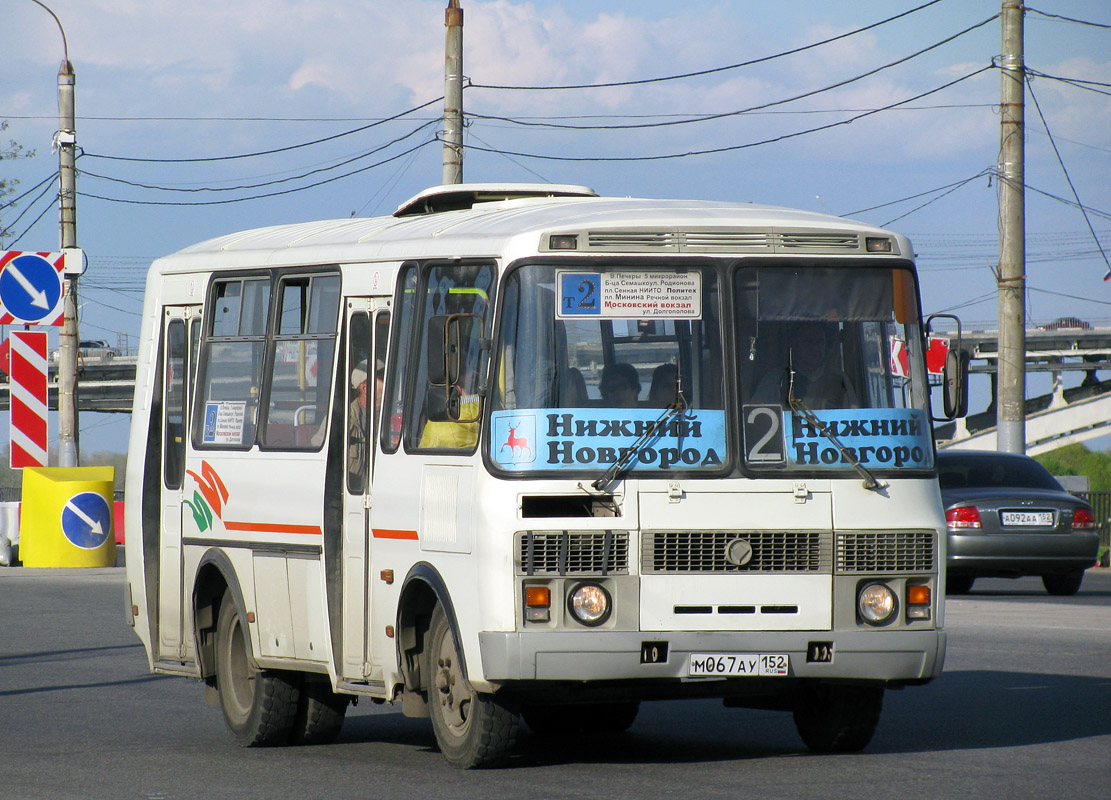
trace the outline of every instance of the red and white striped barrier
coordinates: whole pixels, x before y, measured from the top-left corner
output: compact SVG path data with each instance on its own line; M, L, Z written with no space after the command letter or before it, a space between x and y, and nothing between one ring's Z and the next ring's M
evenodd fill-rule
M43 332L13 331L10 337L11 346L10 397L11 418L10 429L10 466L14 468L47 466L48 419L47 408L47 334Z

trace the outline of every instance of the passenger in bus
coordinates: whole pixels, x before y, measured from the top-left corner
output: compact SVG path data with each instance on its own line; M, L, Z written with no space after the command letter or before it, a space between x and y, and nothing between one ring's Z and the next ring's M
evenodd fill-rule
M603 370L599 386L602 398L602 407L610 407L630 408L637 406L640 387L639 377L634 366L624 362L607 364Z
M676 400L678 392L677 384L678 374L678 369L676 364L669 362L658 365L654 370L650 387L648 401L648 406L652 408L662 408L672 405Z
M566 408L583 408L588 406L588 394L585 380L580 370L571 366L562 372L560 382L560 406Z
M348 467L350 475L365 476L367 456L367 439L368 367L367 360L363 359L351 372L351 385L355 392L355 396L349 404L348 417Z

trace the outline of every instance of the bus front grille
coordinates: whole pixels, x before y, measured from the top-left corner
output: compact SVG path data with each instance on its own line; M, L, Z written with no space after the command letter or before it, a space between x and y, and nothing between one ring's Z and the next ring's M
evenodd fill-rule
M838 532L836 547L837 573L845 574L883 572L929 572L935 570L936 536L932 531L911 532Z
M518 574L529 575L591 575L627 574L629 570L628 532L600 531L526 531L518 534Z
M661 531L644 533L642 537L642 569L644 573L720 573L743 572L782 573L828 573L832 571L831 538L829 533L773 531L768 532L708 531Z

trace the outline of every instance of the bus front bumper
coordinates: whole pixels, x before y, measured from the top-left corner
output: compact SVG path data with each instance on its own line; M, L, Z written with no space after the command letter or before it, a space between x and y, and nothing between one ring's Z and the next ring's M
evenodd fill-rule
M945 630L903 630L751 632L608 632L604 631L564 632L479 632L483 678L490 683L523 680L589 681L593 680L656 679L707 680L688 676L689 654L787 654L790 660L788 677L871 680L897 683L929 680L941 673L946 647ZM808 654L812 656L824 645L833 645L827 661L808 660ZM654 646L657 659L662 655L661 644L666 644L666 656L657 663L648 663Z

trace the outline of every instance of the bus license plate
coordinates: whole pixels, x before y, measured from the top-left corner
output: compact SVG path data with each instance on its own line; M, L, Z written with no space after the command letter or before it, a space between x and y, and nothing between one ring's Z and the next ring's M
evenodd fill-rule
M789 656L785 654L721 653L690 653L688 661L688 677L731 677L754 676L787 676L789 669Z
M1001 513L1001 521L1004 526L1053 526L1053 513L1050 511L1029 512L1025 511L1015 511L1009 512L1005 511Z

